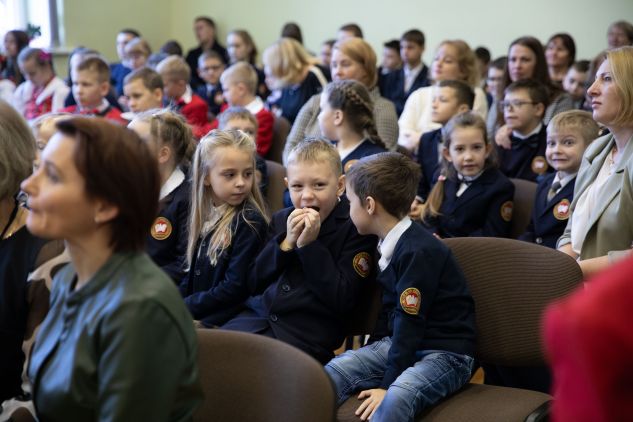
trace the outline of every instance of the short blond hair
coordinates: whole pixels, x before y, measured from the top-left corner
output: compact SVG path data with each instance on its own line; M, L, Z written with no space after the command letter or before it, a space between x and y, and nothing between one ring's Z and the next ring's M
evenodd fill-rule
M296 40L289 38L281 38L265 50L263 54L263 63L270 71L273 77L277 80L273 89L280 89L300 82L304 71L307 67L318 63L317 59L309 55L302 45Z
M291 164L310 163L329 163L336 177L342 176L342 166L340 156L337 150L331 142L322 138L306 138L298 143L291 151L288 157L287 164L287 169Z
M0 99L0 199L4 200L13 196L18 193L21 182L31 174L36 152L36 148L35 141L30 129L23 117L10 105L4 101Z
M236 84L241 83L245 85L251 95L256 95L258 82L257 74L251 64L242 61L234 64L227 68L222 74L219 81L223 84Z
M134 38L125 45L124 51L126 55L134 54L138 54L148 58L151 54L151 48L149 44L145 39L138 37Z
M617 125L626 125L633 121L633 79L631 75L633 75L633 46L626 46L606 51L606 58L609 62L614 83L617 89L620 98L622 102L620 109L613 123Z
M548 134L558 132L562 130L572 130L578 133L583 139L586 147L588 145L599 136L600 129L597 123L594 121L590 112L579 110L569 110L555 115L547 126L547 130Z
M191 70L185 60L181 57L173 55L164 59L157 65L156 70L162 77L169 80L182 81L189 83L191 76Z

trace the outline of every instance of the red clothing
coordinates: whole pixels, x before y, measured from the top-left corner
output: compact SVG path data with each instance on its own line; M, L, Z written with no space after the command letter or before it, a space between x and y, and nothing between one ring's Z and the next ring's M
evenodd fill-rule
M183 115L188 123L192 126L193 135L197 138L201 138L212 128L207 118L208 110L208 105L202 98L195 94L192 94L190 102L185 102L185 100L181 98L175 102L175 109Z
M103 117L115 123L126 126L129 122L122 117L122 113L116 108L109 105L104 110L92 109L83 109L82 111L78 105L73 105L64 108L60 111L80 115L94 116Z
M553 421L589 421L593 422L630 420L633 410L633 257L592 278L587 284L587 289L583 288L547 309L545 320L545 341L554 376L554 399L552 411Z
M48 113L52 111L52 103L54 97L50 96L42 101L38 105L37 100L44 90L46 86L34 87L32 93L30 97L27 101L25 105L24 117L28 120L34 119L44 114Z
M273 113L263 107L259 111L254 114L258 123L258 128L256 138L256 143L257 153L262 157L266 157L270 149L272 144L273 126L275 117ZM217 129L219 125L218 119L215 119L211 124L211 129ZM221 113L230 107L225 102L221 107Z

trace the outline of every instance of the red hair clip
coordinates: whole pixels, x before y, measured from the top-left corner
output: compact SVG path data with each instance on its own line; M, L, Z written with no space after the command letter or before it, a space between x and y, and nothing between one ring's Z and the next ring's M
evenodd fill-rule
M40 50L38 57L41 62L51 62L52 57L51 53L47 52L43 50Z

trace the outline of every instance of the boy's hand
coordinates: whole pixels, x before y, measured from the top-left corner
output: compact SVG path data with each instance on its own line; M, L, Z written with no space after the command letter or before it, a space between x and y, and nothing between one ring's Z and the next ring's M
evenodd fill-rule
M305 220L304 215L304 209L295 209L289 214L287 221L287 230L285 239L282 242L280 246L282 250L289 250L294 249L297 245L297 241L299 237L304 229Z
M371 419L376 410L380 405L387 391L379 388L375 389L365 390L360 393L358 397L359 400L365 399L363 403L358 408L355 413L363 421Z
M418 199L414 199L413 203L411 205L409 216L412 219L417 220L421 219L422 208L422 204Z
M495 135L495 143L499 146L505 149L511 149L511 142L510 137L512 130L506 125L502 125L497 131Z
M297 247L301 248L312 242L317 239L320 229L320 216L319 212L311 208L304 208L303 211L304 222L303 229L296 242Z

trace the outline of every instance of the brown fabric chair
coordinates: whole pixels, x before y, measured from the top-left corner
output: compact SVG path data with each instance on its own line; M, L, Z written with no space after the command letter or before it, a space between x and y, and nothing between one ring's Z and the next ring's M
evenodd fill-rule
M478 341L476 358L485 363L509 366L533 366L544 365L540 332L540 322L544 308L552 301L566 295L579 285L582 279L582 273L576 262L570 257L558 251L533 244L510 239L490 238L457 238L443 240L453 252L465 275L475 301ZM438 422L445 421L537 421L546 415L551 395L527 390L468 383L462 390L420 415L417 420ZM360 402L353 396L338 409L338 421L359 421L354 412Z
M261 422L295 421L314 422L333 421L335 412L335 398L332 385L321 364L305 353L283 342L259 335L215 329L197 329L199 346L198 357L200 376L205 399L194 415L194 421L238 421Z
M270 215L274 214L275 212L284 208L283 199L283 195L286 187L284 182L284 178L286 175L286 170L280 163L269 160L266 160L268 179L268 183L266 199Z
M536 193L537 184L533 182L521 179L510 179L515 187L513 214L511 224L511 238L516 239L522 234L524 233L530 221Z
M273 125L272 145L265 158L268 160L274 161L283 165L282 155L291 126L289 122L286 118L280 116L275 118Z

